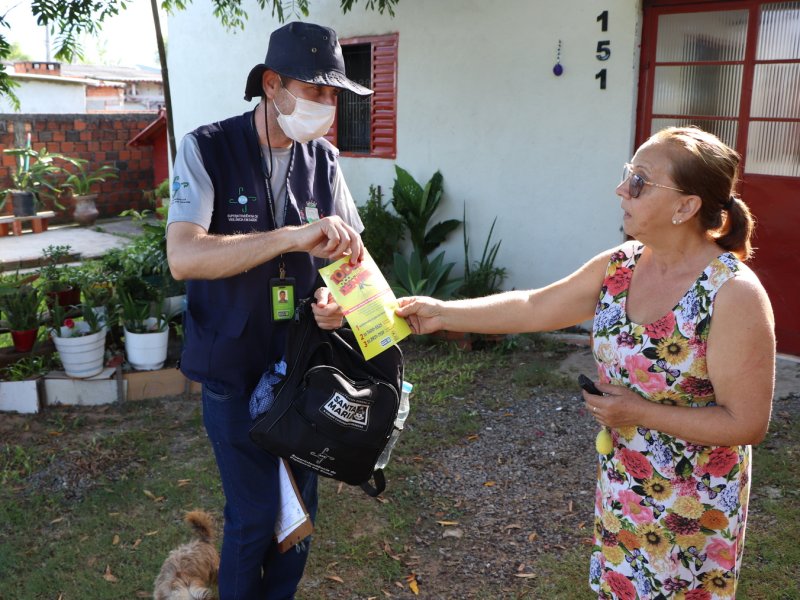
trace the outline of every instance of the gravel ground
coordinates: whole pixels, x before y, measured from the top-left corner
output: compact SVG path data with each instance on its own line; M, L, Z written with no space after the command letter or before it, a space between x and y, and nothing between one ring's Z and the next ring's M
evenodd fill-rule
M514 389L510 369L481 382L463 402L480 417L481 429L462 443L441 449L425 458L426 467L417 481L422 497L436 497L438 502L422 513L416 538L418 559L415 569L426 599L482 599L481 586L505 590L504 597L517 597L521 577L535 577L531 565L540 555L591 544L596 456L593 442L599 427L584 407L576 384L574 390L553 392ZM778 363L773 419L796 419L800 412L800 361L782 359ZM594 374L594 365L589 348L576 347L561 364L560 370L574 380L578 373Z
M594 438L598 427L585 409L577 391L552 393L534 390L521 395L494 383L508 382L508 373L501 373L481 386L465 402L479 417L483 427L463 443L449 447L429 457L418 483L423 494L440 499L440 504L422 518L416 542L427 548L426 557L417 568L418 577L429 598L475 598L482 584L496 588L506 584L509 592L519 588L519 577L533 576L530 564L541 554L587 542L591 539L595 468Z

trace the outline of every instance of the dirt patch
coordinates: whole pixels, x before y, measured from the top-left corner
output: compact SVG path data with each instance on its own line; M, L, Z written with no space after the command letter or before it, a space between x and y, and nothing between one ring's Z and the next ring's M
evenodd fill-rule
M80 406L51 408L37 415L1 414L0 419L0 466L7 472L9 486L23 488L19 483L23 478L25 494L57 495L66 502L79 502L93 489L104 483L117 481L147 467L147 461L140 455L139 440L128 440L119 434L152 430L152 422L158 422L161 428L169 429L173 423L179 423L198 410L197 400L178 397L161 400L148 400L146 411L136 411L143 405L119 404L84 407ZM174 443L182 447L189 443L188 435L177 434Z
M428 598L481 598L481 588L504 589L510 594L519 589L520 577L533 576L532 565L540 555L584 544L591 536L593 495L592 481L596 469L593 448L597 428L578 395L577 386L572 390L555 392L540 388L526 388L515 383L513 374L524 354L508 367L482 377L466 398L452 400L477 415L481 427L461 442L428 455L416 483L421 496L436 499L432 507L421 512L414 552L420 556L414 571ZM570 363L583 372L583 361L572 358Z

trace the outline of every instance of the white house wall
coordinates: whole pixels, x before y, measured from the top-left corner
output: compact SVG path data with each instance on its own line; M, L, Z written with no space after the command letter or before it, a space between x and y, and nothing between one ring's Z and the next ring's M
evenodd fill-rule
M483 0L401 0L393 19L356 5L354 11L342 16L337 2L312 1L309 21L333 26L341 38L399 32L397 159L342 158L342 169L359 205L366 201L370 184L381 185L389 198L396 163L424 183L437 168L444 174L445 200L437 219L460 218L465 202L473 259L478 257L493 218L498 216L494 240L503 239L497 263L508 268L507 288L538 287L568 274L597 252L621 241L619 201L614 192L624 162L630 158L634 129L640 8L629 0L537 2L518 0L491 2ZM246 111L256 104L242 101L246 76L253 65L264 60L269 33L279 24L252 4L246 32L226 33L202 1L170 18L170 74L177 137L204 123ZM462 240L460 230L443 247L461 272ZM599 40L610 40L611 58L603 63L595 57ZM559 39L564 73L560 78L552 74ZM607 90L601 90L595 75L602 67L607 69ZM604 9L609 11L608 31L603 33L597 18Z
M20 86L13 90L20 102L20 113L29 114L69 114L86 112L86 101L85 86L73 83L63 84L51 81L46 82L16 79ZM0 113L15 113L14 109L5 96L0 96Z

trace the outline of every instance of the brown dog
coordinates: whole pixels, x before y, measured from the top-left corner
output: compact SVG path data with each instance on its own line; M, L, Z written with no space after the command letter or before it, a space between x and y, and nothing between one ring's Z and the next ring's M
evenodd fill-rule
M199 510L186 513L185 520L194 530L198 538L171 551L164 563L158 576L155 581L154 600L211 600L213 596L212 588L216 585L219 565L219 555L213 543L215 538L214 521L210 514Z

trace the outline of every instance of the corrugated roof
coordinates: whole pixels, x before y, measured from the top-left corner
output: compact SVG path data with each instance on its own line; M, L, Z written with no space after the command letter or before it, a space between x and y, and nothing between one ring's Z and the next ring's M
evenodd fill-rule
M74 77L89 78L107 81L134 82L155 82L160 83L162 79L160 70L144 67L135 67L100 65L70 64L62 64L61 69L62 75L66 77Z
M52 83L70 85L77 85L97 87L123 87L126 85L121 82L102 82L97 80L73 77L68 77L52 75L47 75L32 73L21 73L9 72L8 74L12 79L48 82Z

